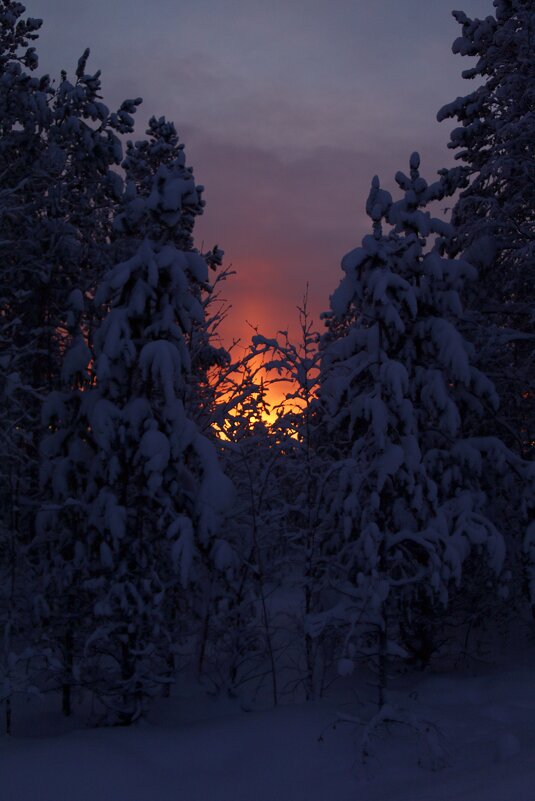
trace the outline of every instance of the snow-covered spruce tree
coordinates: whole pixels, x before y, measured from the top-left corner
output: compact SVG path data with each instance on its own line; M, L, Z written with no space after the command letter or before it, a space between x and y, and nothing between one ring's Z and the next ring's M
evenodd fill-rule
M466 298L480 329L471 336L477 343L485 370L495 383L502 399L502 408L498 418L502 434L516 451L529 453L535 440L534 326L535 308L535 9L531 0L494 0L495 15L473 20L460 10L452 13L462 28L462 35L453 43L453 53L478 59L475 65L462 73L464 78L477 81L477 86L469 93L444 106L438 113L438 120L456 119L461 125L452 131L449 146L464 165L461 184L463 188L453 209L454 236L449 244L450 254L462 253L480 271L477 292Z
M23 326L24 312L30 293L28 274L25 269L32 257L32 191L29 186L31 166L41 155L44 148L40 133L49 120L47 102L49 94L48 81L30 75L38 66L34 48L28 46L36 37L42 21L22 18L25 9L19 2L0 2L0 216L2 227L0 243L0 403L2 450L1 476L2 510L10 509L12 499L20 497L19 486L27 469L22 467L32 449L31 434L38 418L39 398L32 381L32 371L28 366L32 364L38 333L32 326ZM26 514L19 506L16 511L17 516Z
M493 524L493 505L503 497L511 504L526 466L495 437L465 436L476 429L476 422L499 403L492 383L473 365L473 351L456 328L462 312L459 294L466 280L475 278L475 269L461 259L452 260L442 256L443 236L451 233L449 226L423 209L431 201L444 197L443 181L428 185L419 173L419 155L410 156L410 175L395 175L404 197L395 203L374 177L366 209L373 222L373 234L364 237L361 247L347 254L341 263L345 276L331 300L331 324L345 320L343 337L327 338L323 352L320 396L333 442L337 443L337 479L324 511L332 526L332 581L341 599L331 610L311 621L320 628L325 622L341 626L344 656L339 668L346 674L358 658L369 656L379 670L379 702L383 704L388 655L407 655L401 626L408 616L420 614L422 600L447 605L450 593L462 583L472 555L477 568L484 563L490 568L484 579L501 573L505 555L505 536ZM426 240L438 234L430 248Z
M2 135L0 143L0 211L2 223L0 282L0 336L1 340L0 383L3 454L2 467L1 532L7 547L2 548L2 567L9 576L10 600L2 603L2 617L9 618L6 630L13 631L13 602L26 609L16 625L19 649L41 667L40 676L47 675L52 652L46 643L55 640L49 600L51 563L56 558L53 522L47 530L35 526L37 512L59 503L48 487L39 488L39 452L44 432L57 425L40 412L47 395L66 389L63 374L64 353L70 342L69 298L78 292L80 309L84 309L83 292L90 297L96 281L110 261L108 241L114 203L120 195L121 177L110 168L120 163L122 150L118 134L133 130L132 113L140 101L126 101L114 115L100 101L100 75L86 75L87 50L79 61L74 85L64 75L55 89L48 76L35 77L23 69L36 70L38 62L34 48L27 45L36 38L41 21L22 18L24 7L19 3L0 3L0 102ZM35 673L25 669L28 684L37 679ZM81 321L86 333L91 323L88 314ZM50 675L38 683L49 684Z
M138 193L130 183L115 227L122 232L128 226L130 248L135 238L139 244L133 255L113 268L100 284L96 300L107 310L94 338L95 387L83 394L80 412L81 425L88 430L95 453L83 498L87 516L83 547L87 575L80 588L91 597L92 617L86 624L82 681L126 724L140 716L148 700L174 678L173 658L180 640L193 636L196 608L203 593L204 571L225 544L216 537L219 517L229 495L229 483L222 474L213 447L187 416L184 403L191 368L186 336L203 312L196 288L207 280L208 264L193 247L192 232L194 218L202 209L200 193L180 151L175 160L158 168L149 193Z
M97 280L110 265L109 238L113 208L121 194L122 179L111 167L121 164L122 150L118 135L132 131L133 113L140 100L125 101L115 114L100 101L100 76L85 73L89 51L85 51L78 63L75 82L71 84L64 72L56 90L47 77L35 79L21 72L21 64L17 58L4 65L1 90L3 107L2 180L10 212L4 215L4 237L0 247L7 252L2 267L2 303L5 319L11 322L12 355L8 367L12 394L28 394L30 388L37 397L36 408L46 392L59 388L62 358L68 333L66 323L69 296L75 288L91 297ZM4 26L12 25L24 35L24 25L14 22L12 12L4 14ZM37 65L37 58L33 48L25 58L33 70ZM40 434L35 425L26 427L36 446Z
M66 321L69 338L64 355L62 371L62 388L49 393L43 405L42 414L47 430L41 445L41 481L42 497L37 522L40 559L32 581L32 591L39 604L34 640L39 644L38 653L42 656L38 682L43 689L61 689L63 714L68 715L72 712L72 688L80 685L80 666L85 632L89 631L93 611L90 594L84 590L84 582L87 578L86 551L86 531L87 509L84 502L85 491L95 455L86 419L80 413L83 399L91 386L89 367L92 355L81 326L84 310L84 300L81 290L74 290L69 299L69 312Z
M30 683L25 668L33 656L27 637L31 624L33 601L30 586L32 566L28 551L34 513L32 506L37 489L36 452L32 434L39 425L40 389L33 380L34 355L39 337L39 331L24 324L30 292L27 267L32 261L34 191L29 175L29 166L43 154L43 143L40 133L49 120L47 102L50 92L48 79L33 77L32 72L38 67L35 51L31 44L37 37L41 21L23 17L25 9L20 3L3 0L0 4L0 225L2 233L0 239L0 448L2 455L0 467L0 701L5 701L7 732L11 724L11 698L17 691L24 692Z
M212 435L217 391L214 385L217 381L215 376L208 374L219 369L226 373L230 364L230 356L226 349L215 344L217 327L221 321L221 308L212 311L212 297L219 282L225 279L232 272L228 269L209 280L199 282L192 288L204 308L199 320L194 320L190 330L185 333L191 360L191 379L189 383L189 394L185 401L188 412L208 437ZM154 177L162 165L167 166L182 157L183 145L180 141L174 124L163 116L158 118L153 116L149 121L145 139L127 143L126 155L123 164L128 191L134 191L142 197L148 197L152 191ZM180 248L192 247L191 236L195 217L191 214L188 220L184 214L184 221L179 234L180 240L175 243ZM202 254L211 272L215 272L222 264L223 252L217 246ZM122 229L128 232L131 221L126 216L122 221ZM200 207L204 207L204 200L199 198ZM201 193L204 187L197 187Z
M83 433L73 424L79 411L81 393L88 384L87 369L91 356L86 343L95 325L93 301L96 284L113 263L113 249L110 239L114 209L121 196L123 180L113 167L121 163L122 149L119 134L131 132L139 99L126 101L113 114L100 99L100 73L88 74L86 69L89 50L78 61L75 82L71 83L64 72L50 103L51 120L44 133L46 146L40 172L43 197L34 231L40 269L39 280L31 282L37 305L42 342L39 349L40 367L46 378L41 420L42 431L38 429L36 439L40 440L40 502L31 552L36 567L31 589L40 611L33 628L33 637L45 659L37 681L42 688L62 687L63 713L69 714L71 707L71 687L80 681L75 674L79 644L75 636L78 623L88 611L79 604L78 586L83 548L83 510L79 503L79 489L87 471L84 458L91 459L91 449L85 445Z
M70 314L68 298L73 290L81 290L86 308L81 321L88 337L94 325L92 302L96 285L115 260L114 249L111 244L113 217L123 192L123 180L116 168L122 163L123 151L120 136L133 132L134 113L141 102L140 98L125 100L117 111L111 111L102 100L100 71L87 73L89 49L85 49L77 65L73 82L64 71L50 105L53 119L46 133L47 145L46 155L48 168L46 216L42 239L47 251L46 291L41 290L52 330L48 335L55 350L49 358L54 359L63 354L69 335L66 319ZM55 378L58 374L57 367L53 364L49 371Z

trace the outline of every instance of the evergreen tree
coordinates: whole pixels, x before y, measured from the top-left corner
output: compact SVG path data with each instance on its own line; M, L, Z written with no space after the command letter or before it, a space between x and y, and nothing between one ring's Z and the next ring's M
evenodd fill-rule
M199 425L207 436L211 436L215 410L216 382L212 367L227 372L230 365L230 356L224 347L213 345L221 318L220 308L212 316L209 311L217 284L231 273L226 269L213 280L198 281L191 288L203 306L204 311L185 334L191 361L191 377L186 405L189 413ZM180 141L174 124L162 116L150 118L145 140L127 141L126 156L123 163L128 192L134 192L139 197L149 197L153 189L154 179L161 167L170 165L178 159L183 158L183 145ZM204 207L202 196L203 186L197 186L199 194L196 209L184 210L181 228L174 233L176 246L181 249L191 249L193 245L192 233L195 217ZM130 241L129 233L132 225L136 225L136 206L132 203L129 214L123 214L115 227L123 236L123 246L128 248ZM211 271L215 271L222 265L223 253L217 246L202 255Z
M111 167L121 164L122 150L118 135L132 131L134 110L141 100L125 100L118 112L112 114L100 100L100 76L85 73L89 51L85 51L78 64L75 83L71 85L65 72L58 87L54 89L48 77L32 78L22 72L21 65L28 63L33 70L37 67L37 56L31 47L26 55L3 64L4 78L0 90L3 109L2 172L3 196L8 204L4 217L2 280L2 309L10 345L9 357L5 355L11 395L34 395L33 406L28 398L24 402L27 416L33 411L33 422L27 417L27 431L37 449L40 434L39 409L44 394L61 386L61 364L68 334L66 322L69 295L77 288L90 298L97 280L110 265L109 240L113 208L121 194L122 179ZM5 14L2 23L8 30L11 24L18 33L21 48L26 43L28 23L15 23L11 12ZM35 30L41 23L32 19L30 30ZM18 9L22 13L20 4L6 3Z
M461 125L452 131L449 147L457 151L456 158L463 162L465 168L457 173L463 188L454 207L452 219L456 229L448 248L451 254L462 253L480 271L477 292L467 299L481 330L471 335L477 343L485 369L496 383L502 399L502 410L498 418L502 433L516 450L529 452L535 439L533 424L535 413L534 355L535 217L535 11L531 0L495 0L495 16L472 20L463 11L452 13L462 28L462 35L453 43L453 52L477 59L476 65L462 72L465 79L478 80L477 88L445 106L438 113L438 120L456 119Z
M96 285L113 262L111 231L114 210L122 194L123 178L112 168L121 162L122 146L118 135L130 132L134 123L133 114L141 100L127 100L113 114L100 99L100 73L86 74L87 49L78 62L75 82L71 83L64 72L50 103L51 120L45 131L47 170L41 172L45 188L36 234L39 262L45 263L38 282L32 283L34 295L30 309L37 309L42 342L38 352L44 390L40 425L34 437L40 442L39 452L41 496L32 550L36 574L33 579L33 593L41 604L41 619L32 631L47 659L45 688L61 684L64 714L71 711L71 687L81 681L76 673L80 644L74 633L87 611L78 601L78 583L84 555L82 515L78 490L87 472L85 461L91 452L80 429L71 437L69 423L78 415L83 391L89 384L88 365L92 356L88 346L96 320L93 302Z
M11 698L18 691L26 691L31 681L23 669L34 654L28 643L27 636L35 609L29 582L33 571L32 559L28 551L35 509L37 487L36 452L33 434L39 425L40 385L34 380L35 360L40 334L37 329L26 325L28 303L31 297L33 232L32 217L36 203L29 165L40 162L45 146L40 133L50 120L48 105L50 86L48 79L32 76L38 65L34 47L29 45L37 38L42 21L23 17L25 10L21 3L2 0L0 10L0 215L2 234L0 241L0 438L2 457L0 461L0 699L5 701L7 732L11 725Z
M51 601L65 605L70 597L67 592L59 602L67 574L55 588L54 600L50 593L62 549L52 526L44 525L54 505L66 501L45 484L38 487L43 433L56 427L57 392L78 391L78 383L65 386L74 354L84 353L92 316L85 313L98 278L110 263L109 238L113 207L121 193L122 179L111 167L120 163L122 151L119 135L132 130L134 111L140 100L126 101L113 115L100 100L100 77L85 73L89 50L80 59L72 85L64 72L57 88L47 76L33 77L39 62L34 48L27 45L36 38L42 21L22 18L25 10L20 3L0 2L0 103L2 134L0 145L0 212L2 220L0 283L0 382L3 459L0 503L1 569L9 581L2 584L10 589L0 605L5 636L4 655L9 656L13 631L23 652L32 658L37 671L26 669L27 685L46 674L51 664L60 665L49 644L63 637L53 628ZM71 316L75 312L77 321L73 334ZM45 464L42 474L50 476ZM50 686L50 675L43 683Z
M186 339L195 321L202 322L202 309L196 288L207 280L208 264L192 246L192 222L201 209L200 194L181 150L173 162L159 165L148 194L127 188L124 208L117 220L117 229L129 225L130 246L134 237L139 241L135 254L112 269L101 283L95 300L107 309L94 341L96 386L83 395L79 422L90 434L95 455L83 499L88 512L84 548L89 573L85 586L93 599L93 611L99 624L85 642L85 682L94 686L101 700L118 714L121 721L129 723L141 714L148 699L173 677L173 653L179 639L193 634L196 608L203 591L203 568L212 562L218 549L217 528L229 489L219 467L213 447L187 416L185 402L191 365Z
M84 590L84 583L87 579L86 508L84 502L84 492L95 456L87 426L76 424L85 397L91 386L89 367L92 356L81 326L84 310L84 299L80 290L74 290L69 299L69 310L66 322L69 338L62 367L62 388L49 393L43 405L42 415L48 429L41 446L41 476L42 499L37 520L37 537L41 559L32 578L32 591L40 603L41 613L37 619L33 638L39 645L39 652L47 656L42 684L45 689L62 689L62 712L68 716L72 710L72 689L81 685L80 669L83 658L83 635L88 629L93 612L90 596Z
M342 626L345 654L340 671L348 673L355 659L368 655L379 669L379 703L383 704L388 655L408 655L402 648L401 611L417 614L423 599L447 605L452 587L461 583L471 554L485 560L497 577L503 569L507 532L496 530L493 507L500 498L510 503L527 467L495 437L472 436L477 421L499 402L493 385L473 364L473 350L456 328L462 312L460 294L466 281L475 278L474 267L462 260L443 257L443 237L451 233L450 226L424 210L427 204L444 196L443 180L430 185L419 175L419 154L411 155L409 177L399 172L395 178L404 195L396 203L374 178L366 209L373 222L373 234L364 237L361 247L345 255L341 265L346 275L331 299L332 320L346 321L342 337L328 340L323 350L321 394L332 438L345 445L344 459L335 454L338 478L325 511L332 527L332 579L342 600L316 620L318 627L328 622ZM434 234L435 242L429 247L426 240Z

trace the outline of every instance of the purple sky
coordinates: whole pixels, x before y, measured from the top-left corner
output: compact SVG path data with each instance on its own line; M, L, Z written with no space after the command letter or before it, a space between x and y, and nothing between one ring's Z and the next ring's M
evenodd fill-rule
M406 169L411 151L421 152L423 176L432 179L437 169L452 162L446 147L451 125L434 121L438 108L471 88L460 76L467 60L451 54L451 45L460 28L450 14L452 7L460 7L471 16L484 17L494 11L490 0L419 0L114 0L27 0L28 13L45 19L38 47L42 70L57 74L62 67L71 74L84 47L91 47L90 69L102 69L105 102L113 106L126 97L142 96L145 101L138 114L140 132L151 114L164 115L175 121L198 183L205 184L206 211L197 228L197 244L220 244L237 273L225 292L234 307L223 330L228 342L234 336L247 336L246 317L269 336L282 326L295 330L296 310L308 280L313 314L328 308L328 297L340 280L339 262L345 251L357 245L369 226L363 210L372 176L377 173L388 188L397 169Z

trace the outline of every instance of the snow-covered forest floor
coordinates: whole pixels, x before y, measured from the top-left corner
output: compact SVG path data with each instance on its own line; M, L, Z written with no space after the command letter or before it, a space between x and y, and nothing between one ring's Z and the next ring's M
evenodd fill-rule
M87 729L81 717L65 723L56 713L57 699L18 702L13 736L0 738L1 801L269 801L469 801L531 801L535 796L535 650L510 646L498 660L477 663L458 671L413 673L393 679L390 700L394 709L421 721L431 721L430 738L401 724L381 728L370 740L370 753L364 765L359 754L363 730L349 723L330 726L340 716L369 716L371 709L361 701L371 690L362 676L342 680L330 698L321 701L246 712L234 701L208 698L200 688L177 686L173 698L156 706L149 720L131 728Z

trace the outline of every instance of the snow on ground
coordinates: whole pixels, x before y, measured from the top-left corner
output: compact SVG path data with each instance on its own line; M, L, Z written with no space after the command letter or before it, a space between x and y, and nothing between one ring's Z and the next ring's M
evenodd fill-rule
M395 708L437 725L442 751L430 751L425 733L420 736L407 725L390 725L375 732L368 761L364 766L357 753L362 730L350 723L329 726L339 715L363 715L367 708L355 700L363 695L356 683L344 685L337 699L245 713L233 702L208 699L195 689L161 704L150 720L130 729L86 729L80 721L66 725L51 712L33 705L19 711L13 737L0 737L0 801L533 801L535 797L535 669L535 655L531 652L513 667L495 666L461 673L412 675L399 678L390 699Z

